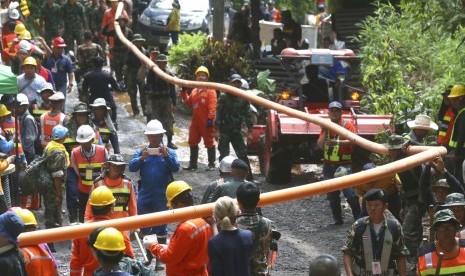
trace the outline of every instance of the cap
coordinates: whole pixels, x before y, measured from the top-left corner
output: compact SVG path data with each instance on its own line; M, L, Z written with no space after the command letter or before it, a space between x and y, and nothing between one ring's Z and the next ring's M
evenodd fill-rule
M232 74L230 77L230 82L241 81L242 81L242 77L238 74Z
M0 236L4 237L5 238L9 241L15 244L19 242L18 238L19 234L23 231L24 225L24 224L20 217L13 211L8 211L0 215Z
M329 109L333 108L342 109L342 104L340 102L335 101L331 102L328 106L328 110Z
M456 225L457 228L460 227L460 223L459 222L455 217L452 211L448 209L444 209L439 211L434 214L434 221L432 226L435 227L437 227L439 223L446 222L450 222Z
M156 59L156 62L167 62L168 60L167 56L163 54L159 54Z
M119 154L111 154L106 162L111 163L117 165L125 165L127 164L124 160L123 156Z
M347 175L349 174L349 170L345 167L343 166L339 166L336 170L334 174L334 178L342 177Z
M133 35L133 39L132 42L139 41L140 41L144 42L145 40L145 39L141 34L137 33Z
M237 159L232 162L231 167L233 169L241 169L247 171L249 171L249 167L244 161L240 159Z
M78 102L74 107L72 114L73 113L89 113L89 111L86 104L82 102Z
M450 185L448 184L447 179L440 179L435 182L437 183L435 183L430 187L434 190L438 188L441 188L450 189Z
M46 82L42 88L37 91L39 94L45 91L49 91L48 90L52 92L53 93L55 93L55 90L54 92L53 87L51 83Z
M387 202L387 200L388 200L386 191L382 189L371 189L365 194L363 198L365 201L369 201L380 200L383 202Z
M465 198L463 194L459 193L452 193L448 195L447 194L446 199L444 205L441 205L445 207L458 206L465 206Z
M64 101L65 99L65 97L63 93L59 91L55 93L51 96L49 98L50 101Z
M366 163L363 167L363 169L364 171L376 168L376 164L372 163Z
M407 140L403 137L402 136L393 134L394 135L389 136L387 142L388 143L383 144L386 148L391 149L401 149L405 143L406 141Z

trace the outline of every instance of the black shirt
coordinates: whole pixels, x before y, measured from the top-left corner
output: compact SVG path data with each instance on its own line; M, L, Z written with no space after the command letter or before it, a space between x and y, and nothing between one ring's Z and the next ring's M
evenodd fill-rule
M110 86L115 90L119 89L118 85L115 79L108 73L99 69L95 69L89 72L84 75L84 79L82 88L82 92L85 94L89 93L90 97L89 99L91 103L97 98L104 98L108 104L115 103L111 94Z

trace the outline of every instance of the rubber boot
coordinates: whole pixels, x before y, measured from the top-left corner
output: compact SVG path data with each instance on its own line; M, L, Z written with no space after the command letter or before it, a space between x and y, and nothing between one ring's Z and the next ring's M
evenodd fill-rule
M156 260L155 271L161 271L165 270L165 264L159 260L157 258ZM167 241L166 238L157 238L159 244L166 244Z
M197 165L198 157L199 147L197 146L192 146L194 147L190 147L190 159L189 166L183 169L190 171L197 170Z
M167 147L170 148L174 150L178 149L178 148L172 141L172 135L167 135L167 138L168 142Z
M210 171L215 169L216 152L216 148L214 147L209 147L211 148L207 148L208 160L208 166L207 170L209 170Z
M342 210L341 206L340 201L330 201L330 206L334 220L334 225L342 225L343 223L342 214Z
M355 198L347 199L347 201L348 203L351 208L354 219L355 220L357 220L360 216L361 212L361 208L359 202L359 198L357 197L353 197Z

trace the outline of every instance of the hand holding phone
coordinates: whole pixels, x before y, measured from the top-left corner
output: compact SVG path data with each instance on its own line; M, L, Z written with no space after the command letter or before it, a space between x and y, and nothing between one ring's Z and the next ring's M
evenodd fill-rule
M147 148L147 151L149 155L160 155L160 148Z

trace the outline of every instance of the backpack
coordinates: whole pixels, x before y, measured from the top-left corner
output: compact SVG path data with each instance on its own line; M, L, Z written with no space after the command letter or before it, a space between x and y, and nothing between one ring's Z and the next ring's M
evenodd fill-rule
M146 266L141 263L141 262L125 256L120 260L119 265L121 270L135 276L154 276L156 275L154 271L150 269Z
M53 151L50 155L44 156L39 157L33 160L26 168L24 172L23 179L20 181L19 186L21 190L21 194L24 195L40 192L46 191L53 187L53 179L50 172L48 167L47 160L61 153L60 151Z

